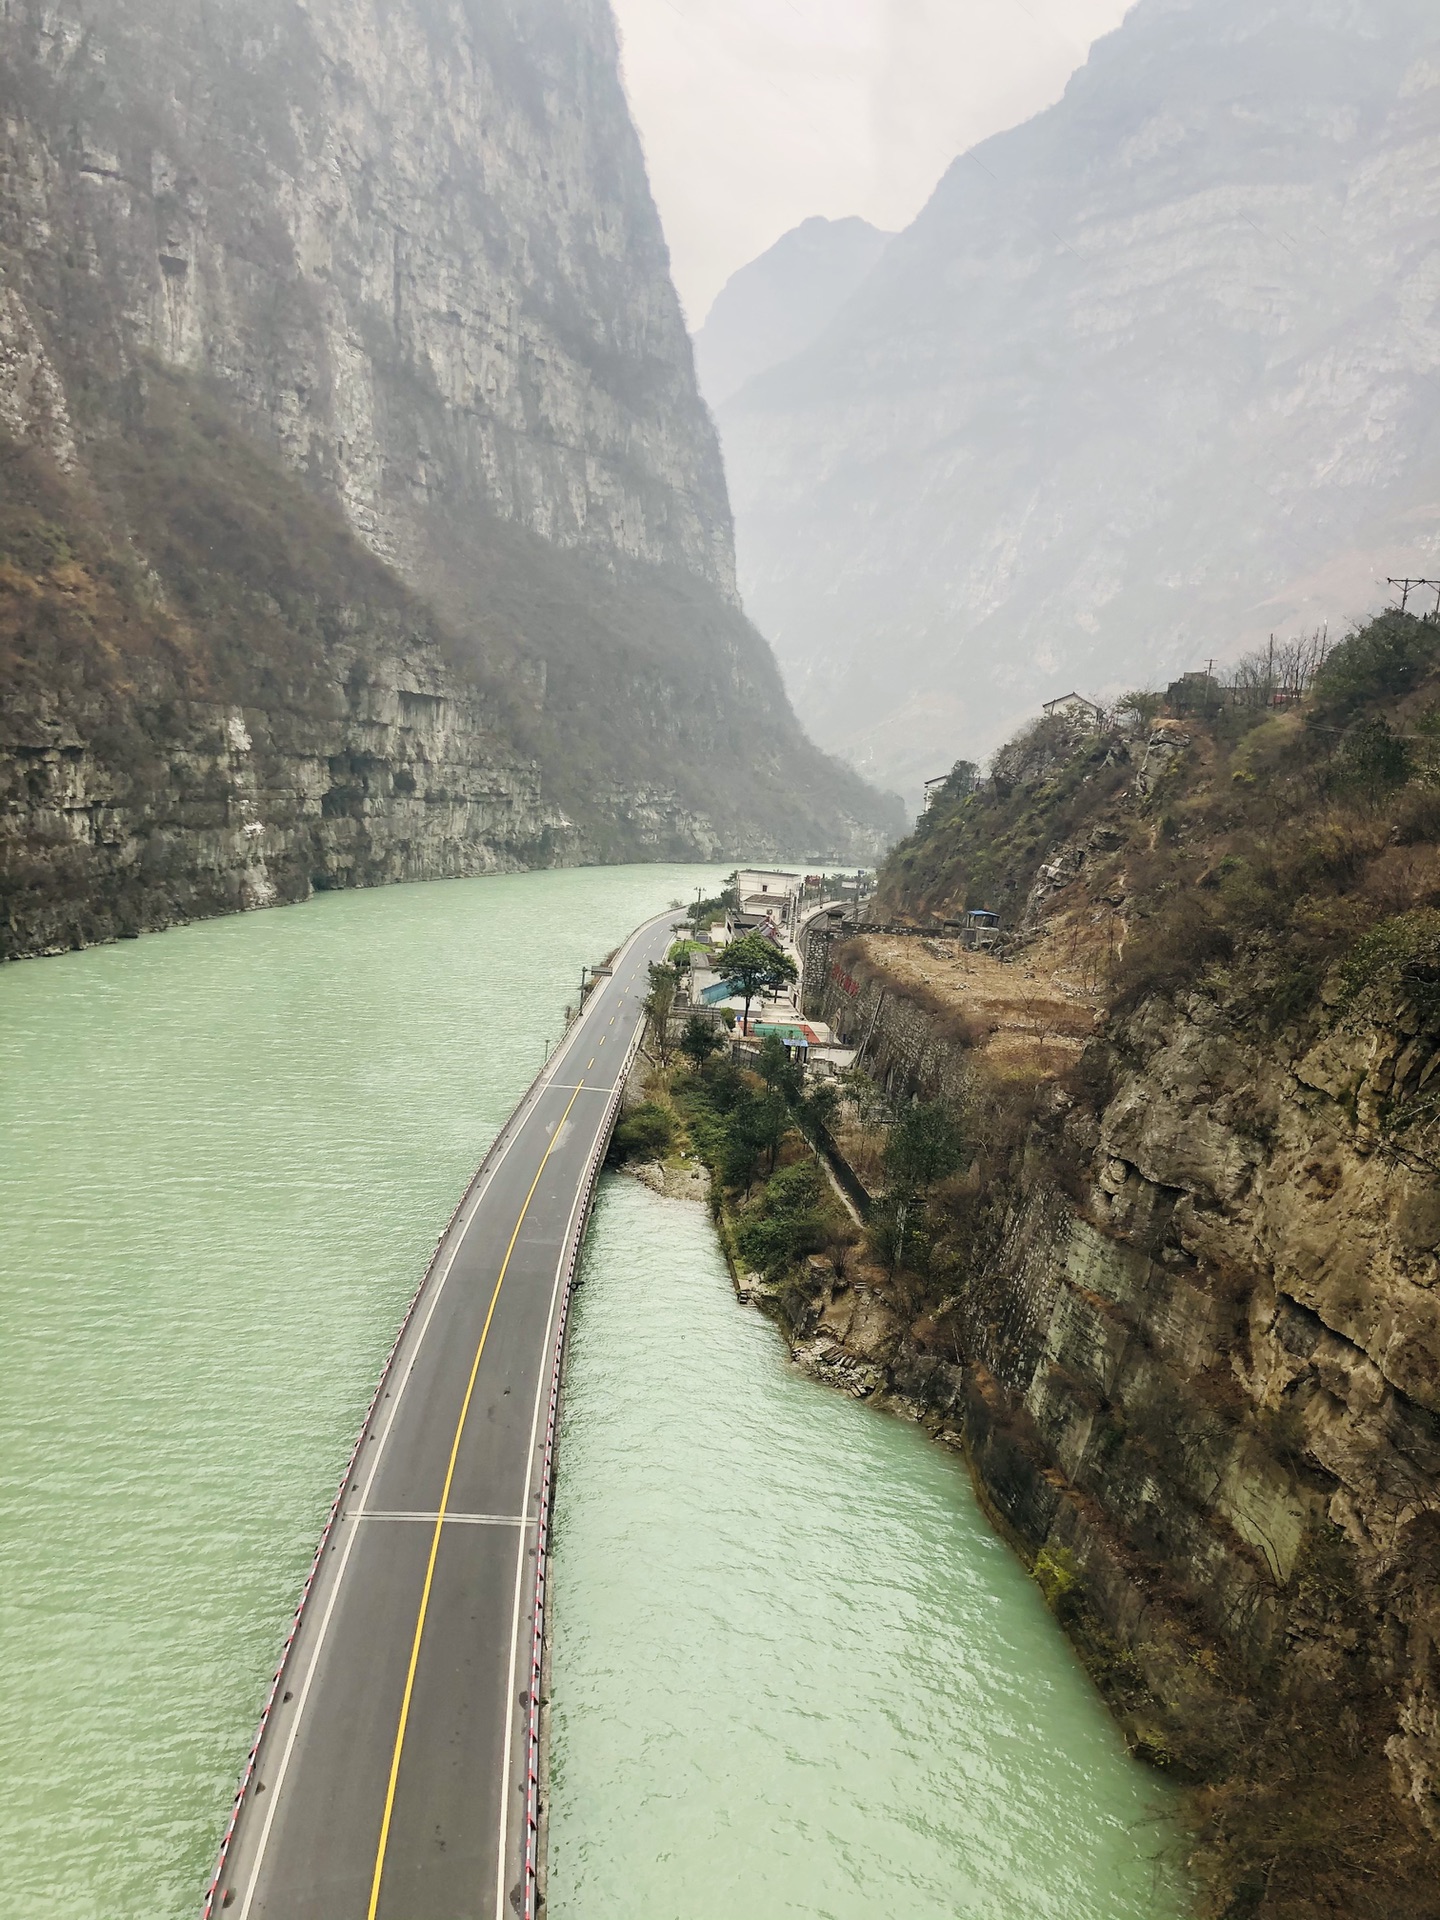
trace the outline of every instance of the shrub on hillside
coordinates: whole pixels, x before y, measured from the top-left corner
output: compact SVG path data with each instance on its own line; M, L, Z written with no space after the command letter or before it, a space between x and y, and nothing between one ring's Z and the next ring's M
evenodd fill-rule
M736 1243L741 1256L749 1265L773 1278L807 1254L820 1251L831 1237L833 1227L825 1209L825 1182L814 1160L806 1159L775 1173L736 1227Z
M1362 999L1401 991L1427 1019L1440 1016L1440 910L1426 908L1394 917L1373 928L1358 941L1339 971L1340 1009L1346 1012Z
M968 1148L965 1131L945 1103L937 1101L912 1107L894 1128L884 1154L884 1165L894 1187L922 1195L959 1168Z
M1347 721L1373 702L1397 698L1409 692L1440 658L1440 626L1397 611L1390 611L1348 637L1329 655L1314 682L1315 707L1310 718L1315 725Z
M621 1121L615 1132L612 1145L613 1157L619 1161L635 1158L655 1159L666 1153L674 1142L676 1125L673 1117L667 1109L651 1101L637 1107Z
M1191 894L1167 902L1165 911L1135 927L1115 974L1116 993L1112 1004L1115 1011L1130 1010L1152 995L1173 995L1192 984L1209 964L1230 958L1234 950L1234 937L1217 913Z
M1407 741L1395 733L1383 715L1373 713L1355 725L1346 736L1341 752L1337 776L1338 783L1375 804L1409 780L1412 769L1412 751Z

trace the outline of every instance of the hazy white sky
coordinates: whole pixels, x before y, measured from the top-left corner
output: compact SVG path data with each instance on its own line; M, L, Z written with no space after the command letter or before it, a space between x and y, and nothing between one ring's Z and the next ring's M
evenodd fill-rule
M613 0L623 39L625 75L672 253L675 278L692 325L698 327L723 280L808 215L861 215L881 227L898 228L914 217L950 160L975 141L1023 119L1056 98L1095 37L1118 25L1132 0Z

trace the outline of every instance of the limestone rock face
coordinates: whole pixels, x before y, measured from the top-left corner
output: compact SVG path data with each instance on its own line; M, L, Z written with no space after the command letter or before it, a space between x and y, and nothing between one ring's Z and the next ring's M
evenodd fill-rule
M57 951L209 915L297 901L318 889L481 873L576 860L579 838L569 820L542 799L539 768L517 758L490 729L483 708L418 636L395 635L388 641L363 636L329 654L330 676L266 710L197 700L162 667L146 667L126 715L138 749L119 766L93 744L102 709L40 691L9 703L0 724L0 855L16 852L0 957Z
M1347 1650L1315 1603L1316 1579L1304 1569L1328 1526L1350 1543L1370 1618L1368 1653L1394 1705L1387 1749L1400 1791L1440 1833L1440 1699L1428 1650L1440 1629L1430 1544L1440 1520L1440 1229L1432 1171L1385 1152L1374 1111L1415 1099L1440 1035L1417 1036L1411 1009L1337 1026L1299 1060L1259 1044L1199 995L1172 1017L1142 1016L1121 1037L1133 1066L1104 1114L1094 1152L1095 1181L1080 1217L1051 1207L1043 1292L1029 1304L1041 1354L1014 1379L1040 1438L1060 1470L1040 1536L1071 1551L1095 1593L1111 1595L1115 1627L1139 1634L1144 1582L1134 1579L1136 1542L1151 1561L1182 1570L1187 1591L1213 1629L1249 1661L1281 1660L1323 1675Z
M73 471L77 459L63 384L24 303L12 288L0 288L0 428L18 441L43 448L64 472Z
M5 0L2 31L11 111L4 130L4 241L14 267L10 300L40 305L64 344L104 350L113 374L143 351L217 382L293 464L331 491L362 538L382 557L413 565L427 548L426 511L437 499L509 519L558 544L683 566L727 592L734 590L729 515L714 433L695 393L688 342L617 72L613 23L604 0L507 0L481 8L461 0L224 0L216 7L185 0Z
M941 1428L963 1424L972 1461L991 1505L1031 1562L1065 1568L1079 1601L1069 1623L1105 1685L1119 1648L1143 1678L1150 1700L1110 1689L1135 1745L1197 1766L1235 1762L1227 1701L1267 1686L1332 1689L1337 1702L1369 1694L1365 1729L1337 1718L1335 1735L1357 1766L1367 1755L1440 1838L1440 1590L1440 1162L1434 1152L1440 1009L1377 991L1299 1034L1266 1032L1245 998L1214 990L1146 1003L1108 1025L1108 1089L1092 1105L1053 1085L1042 1092L1006 1198L961 1276L923 1304L947 1329L835 1290L824 1300L801 1363L845 1387L849 1367ZM838 1029L871 1035L866 1067L899 1095L964 1099L968 1054L885 976L871 982L854 1012L832 976L821 1011Z
M961 754L980 757L1043 700L1077 685L1092 696L1153 683L1284 632L1341 624L1377 605L1377 577L1440 572L1434 411L1440 360L1440 20L1424 0L1141 0L1046 113L961 157L824 334L797 358L756 378L718 411L737 522L741 588L822 743L911 795Z
M1440 1234L1433 1169L1394 1149L1385 1127L1420 1099L1440 1038L1412 1008L1399 1004L1335 1023L1298 1059L1258 1043L1209 999L1199 996L1167 1019L1153 1011L1120 1037L1134 1066L1103 1116L1087 1215L1059 1233L1043 1358L1026 1388L1026 1406L1070 1477L1078 1502L1059 1526L1072 1545L1086 1532L1078 1513L1090 1494L1118 1536L1162 1538L1165 1558L1203 1571L1189 1586L1215 1627L1255 1654L1267 1646L1321 1671L1342 1649L1329 1645L1296 1566L1304 1543L1327 1523L1349 1540L1373 1617L1371 1653L1394 1701L1395 1727L1387 1748L1400 1787L1432 1829L1440 1832L1440 1702L1429 1651L1440 1625L1432 1578L1432 1539L1440 1518ZM1152 1407L1151 1486L1128 1489L1125 1455L1101 1431L1100 1405L1124 1409L1133 1428ZM1090 1528L1080 1558L1113 1559L1103 1526Z
M898 810L813 749L799 728L766 645L738 609L725 481L621 85L613 17L600 0L0 0L0 903L0 954L23 954L324 887L572 860L876 853L898 823Z

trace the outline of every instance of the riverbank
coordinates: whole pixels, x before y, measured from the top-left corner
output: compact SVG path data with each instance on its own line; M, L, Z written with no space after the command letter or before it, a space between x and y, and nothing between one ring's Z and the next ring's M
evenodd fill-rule
M921 1313L915 1276L885 1260L895 1233L894 1218L883 1214L862 1230L827 1164L826 1101L808 1112L802 1082L774 1050L752 1070L739 1068L727 1058L659 1063L652 1035L637 1058L626 1100L629 1123L618 1130L611 1157L654 1192L708 1201L736 1298L775 1322L794 1367L816 1381L910 1424L965 1462L978 1498L992 1525L1032 1578L1080 1657L1137 1759L1168 1770L1176 1761L1171 1720L1143 1675L1078 1591L1072 1562L1035 1545L996 1497L995 1485L1007 1486L996 1459L1009 1422L994 1382L983 1367L967 1367L941 1350L939 1315ZM767 1100L775 1107L767 1146L760 1111Z

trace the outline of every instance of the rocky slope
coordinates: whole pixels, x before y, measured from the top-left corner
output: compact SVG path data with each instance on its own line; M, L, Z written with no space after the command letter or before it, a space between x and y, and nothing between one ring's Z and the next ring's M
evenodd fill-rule
M705 399L716 410L755 377L812 345L876 264L893 236L856 217L836 221L812 216L727 280L695 338L696 369Z
M1440 1488L1440 1094L1440 830L1433 718L1440 689L1440 628L1393 619L1352 640L1332 661L1304 715L1237 710L1161 717L1129 733L1063 739L1036 729L1009 756L1012 786L947 796L887 868L884 904L925 924L983 895L1005 901L1015 944L1006 962L974 961L938 936L863 939L816 973L816 1010L854 1038L893 1099L940 1098L965 1119L971 1161L910 1219L900 1268L865 1285L817 1284L796 1330L797 1357L848 1390L890 1396L966 1446L996 1517L1026 1557L1140 1750L1191 1784L1204 1912L1234 1916L1415 1916L1439 1913L1440 1705L1435 1666ZM872 1241L893 1250L883 1201L872 1220Z
M719 415L737 521L742 591L822 742L910 794L961 752L984 753L1040 698L1158 681L1230 649L1374 607L1377 575L1439 572L1435 505L1440 492L1432 419L1439 375L1440 29L1427 0L1141 0L1048 112L962 157L820 339L725 402Z
M0 653L6 708L0 811L7 912L0 952L22 953L323 886L550 860L878 846L892 816L882 802L808 746L787 706L769 651L737 609L725 484L618 77L613 21L603 0L508 4L142 0L113 5L4 0L0 10L0 422L6 478Z

